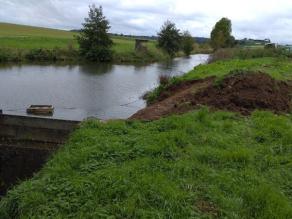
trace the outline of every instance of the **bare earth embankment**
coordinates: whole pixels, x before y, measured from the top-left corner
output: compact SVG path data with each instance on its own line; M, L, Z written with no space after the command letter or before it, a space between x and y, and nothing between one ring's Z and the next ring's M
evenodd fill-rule
M281 81L277 81L267 74L260 72L242 72L229 76L220 81L215 83L215 77L210 77L203 79L182 82L178 84L169 87L160 94L156 102L146 108L141 110L131 117L131 119L136 119L151 120L158 119L167 115L184 113L193 110L199 106L204 105L208 106L212 108L231 111L238 112L244 115L250 115L255 109L264 110L268 110L277 113L286 113L290 111L291 102L290 104L292 86L287 82Z

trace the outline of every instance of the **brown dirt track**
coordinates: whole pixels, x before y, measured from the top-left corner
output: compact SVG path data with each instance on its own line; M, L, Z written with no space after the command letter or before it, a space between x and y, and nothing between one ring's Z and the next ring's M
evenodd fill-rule
M205 105L212 108L242 113L242 115L248 115L256 109L267 110L277 113L286 113L290 111L291 107L291 102L292 86L286 82L282 81L277 81L267 74L260 72L241 72L224 78L218 85L214 84L215 79L214 77L198 80L183 82L177 85L171 86L158 97L158 101L134 114L130 119L153 120L169 115L185 113L194 109L201 105Z

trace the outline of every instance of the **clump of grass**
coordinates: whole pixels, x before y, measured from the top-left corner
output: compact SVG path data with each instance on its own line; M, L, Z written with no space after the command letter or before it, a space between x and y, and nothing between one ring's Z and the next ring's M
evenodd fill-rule
M170 77L166 75L161 75L159 78L159 84L163 86L168 85L170 81Z
M292 121L290 115L281 116L266 112L255 112L250 118L242 118L233 113L221 112L211 112L206 108L180 116L174 116L151 122L127 121L112 121L105 124L93 120L83 123L81 128L74 133L70 140L34 178L19 185L9 192L0 202L0 218L6 218L195 218L292 218L292 195L291 190L292 178L291 163Z
M158 99L162 92L164 92L164 91L172 86L176 86L175 85L180 83L181 82L181 78L179 77L175 77L161 76L159 79L160 85L156 88L153 90L146 93L146 95L144 95L144 98L149 106L150 104L154 103Z

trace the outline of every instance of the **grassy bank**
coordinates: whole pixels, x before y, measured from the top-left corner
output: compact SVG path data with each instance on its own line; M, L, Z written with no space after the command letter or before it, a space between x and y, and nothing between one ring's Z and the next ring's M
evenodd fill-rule
M227 75L234 72L238 70L249 71L259 71L264 72L270 75L274 78L278 80L292 80L292 63L290 58L282 57L263 57L265 58L242 59L235 59L219 61L206 65L200 65L196 67L188 73L182 76L169 79L168 82L161 85L154 90L148 93L146 97L148 103L154 102L160 94L170 86L184 81L200 79L208 77L213 76L217 77L216 81L220 82L219 81Z
M67 31L18 25L10 24L0 23L0 62L17 61L76 61L80 60L78 53L78 45L74 37L77 33ZM169 59L169 56L156 47L156 41L149 41L147 44L148 52L135 52L135 40L130 38L122 37L115 37L111 37L114 43L113 47L114 55L114 62L149 62L160 61ZM205 51L209 51L209 48L203 49L199 48L195 49L199 52Z
M291 185L292 179L291 146L292 116L279 116L264 112L256 112L249 118L243 118L227 112L210 112L205 108L198 111L181 116L175 116L148 123L139 122L113 121L106 124L95 121L86 122L71 138L69 142L59 151L40 173L31 180L23 183L10 192L0 203L0 218L6 218L233 218L292 218L292 202Z

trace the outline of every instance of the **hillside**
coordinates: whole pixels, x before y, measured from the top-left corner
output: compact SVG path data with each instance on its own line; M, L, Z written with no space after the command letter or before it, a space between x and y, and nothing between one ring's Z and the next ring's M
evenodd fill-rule
M21 25L2 23L0 23L0 62L31 61L78 61L78 44L74 37L77 33L67 31L45 28L36 27ZM130 38L118 36L113 36L112 38L114 43L113 47L114 55L114 62L149 62L167 60L169 57L157 48L156 47L156 41L151 41L147 43L148 51L144 54L139 54L135 53L135 40Z
M68 31L53 29L48 28L36 27L31 26L14 24L6 23L1 23L0 21L0 37L45 37L58 38L73 39L73 37L74 33Z

